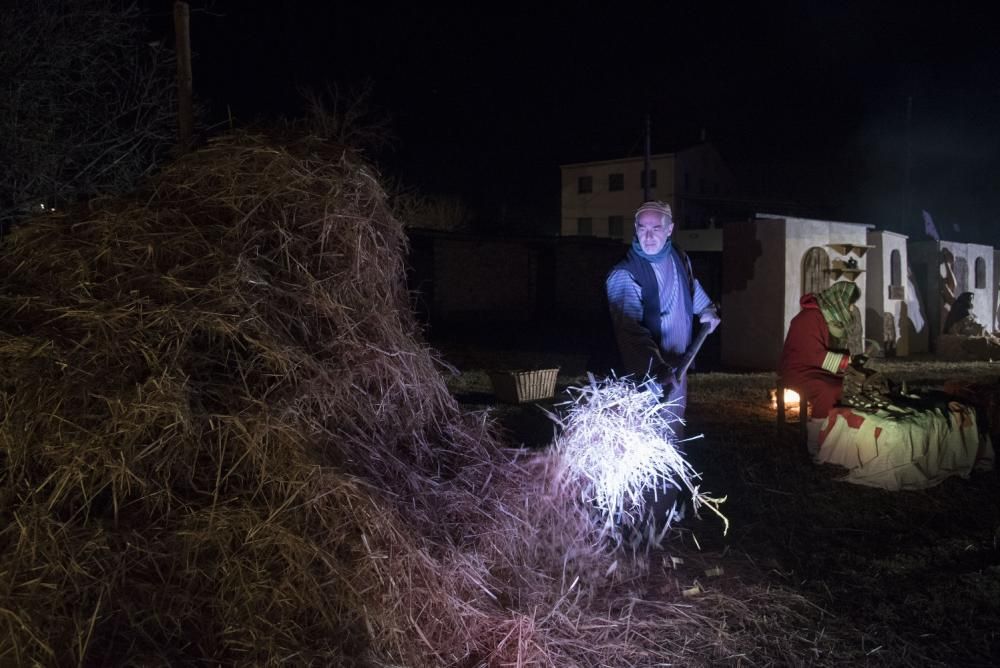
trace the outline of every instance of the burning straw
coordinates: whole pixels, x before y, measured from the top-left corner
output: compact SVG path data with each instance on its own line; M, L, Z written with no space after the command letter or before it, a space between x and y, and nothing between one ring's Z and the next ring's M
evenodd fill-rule
M671 404L662 402L650 383L637 384L629 378L610 378L598 383L591 374L589 386L568 388L572 400L564 403L561 417L550 413L550 417L563 429L554 446L562 457L564 481L578 483L580 498L595 514L615 544L623 543L623 532L644 527L657 544L678 516L676 507L668 510L658 534L654 533L656 523L649 519L649 504L666 489L684 487L691 495L692 510L696 515L699 508L708 507L725 521L724 534L728 529L728 521L718 508L726 499L712 497L700 491L697 481L701 477L684 458L674 426L682 421L673 413Z

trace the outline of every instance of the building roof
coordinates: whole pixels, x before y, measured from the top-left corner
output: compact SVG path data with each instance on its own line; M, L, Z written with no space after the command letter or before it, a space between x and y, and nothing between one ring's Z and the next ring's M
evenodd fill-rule
M641 162L645 160L644 156L639 156L635 157L630 157L604 160L570 163L560 164L560 168L570 167L593 166L612 164L617 164L629 162ZM650 160L666 158L671 158L677 153L659 153L650 155Z
M649 156L651 160L668 158L672 158L678 154L698 148L710 148L718 152L714 144L710 141L700 141L678 147L672 151L656 153ZM565 163L560 164L560 168L571 167L592 166L640 161L644 161L644 156L640 154L641 155L601 160Z
M874 229L877 227L873 224L852 222L846 221L839 221L786 215L765 213L756 213L755 217L759 219L782 220L791 220L807 222L811 222L830 223L863 227L870 229Z

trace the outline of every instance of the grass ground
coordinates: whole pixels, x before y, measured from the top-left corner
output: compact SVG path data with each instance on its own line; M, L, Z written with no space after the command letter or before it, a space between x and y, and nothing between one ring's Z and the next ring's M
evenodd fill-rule
M711 373L691 375L687 433L704 435L687 447L690 460L703 475L703 489L729 498L723 507L732 527L723 537L721 521L709 514L689 524L667 548L671 555L683 555L684 563L654 586L699 587L704 604L714 591L729 602L717 609L730 625L759 625L763 633L774 626L754 617L754 601L772 588L801 595L804 611L788 611L787 636L772 642L788 644L804 625L821 625L850 645L849 657L810 655L807 642L787 658L791 664L856 665L859 657L871 665L995 665L1000 651L1000 474L976 471L967 479L953 478L924 491L890 492L838 482L841 468L814 465L791 427L779 433L767 393L776 381L772 373ZM439 348L458 373L449 382L453 392L470 410L490 410L506 429L512 444L544 449L552 439L553 426L540 408L552 409L564 387L585 382L585 355L443 344ZM951 379L998 383L1000 363L945 363L926 358L875 361L890 378L934 386ZM517 406L498 403L491 393L488 370L553 367L561 367L555 399ZM745 601L746 610L733 610L732 601ZM717 567L723 575L711 578L704 575Z

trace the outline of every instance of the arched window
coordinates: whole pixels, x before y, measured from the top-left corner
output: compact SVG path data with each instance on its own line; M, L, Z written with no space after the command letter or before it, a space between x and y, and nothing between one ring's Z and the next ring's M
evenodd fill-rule
M802 263L802 294L816 293L830 286L830 260L827 251L821 247L812 247L805 253Z
M902 286L901 267L901 255L899 250L892 250L890 257L890 285L893 287L897 287Z
M984 258L978 256L975 261L975 266L974 270L975 274L975 289L986 289L986 264Z

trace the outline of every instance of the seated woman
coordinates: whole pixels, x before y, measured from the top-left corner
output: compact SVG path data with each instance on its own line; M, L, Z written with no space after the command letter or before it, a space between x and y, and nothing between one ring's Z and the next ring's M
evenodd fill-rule
M862 395L874 372L863 367L867 357L847 351L844 339L855 319L860 291L853 283L839 282L825 290L801 297L801 311L791 322L781 356L780 374L785 385L797 390L814 408L809 424L809 449L816 462L835 464L849 469L844 481L891 490L930 488L950 476L967 476L974 468L991 468L994 454L988 435L981 433L975 411L952 397L935 397L906 394L879 387L877 402ZM849 374L852 381L845 397L845 379Z
M780 358L779 373L784 385L794 389L813 406L808 426L808 443L811 454L816 455L820 428L834 405L840 400L843 390L844 374L851 361L851 352L847 348L847 339L853 320L860 317L854 304L860 296L860 290L854 282L840 281L817 293L808 293L800 299L801 312L792 319Z

